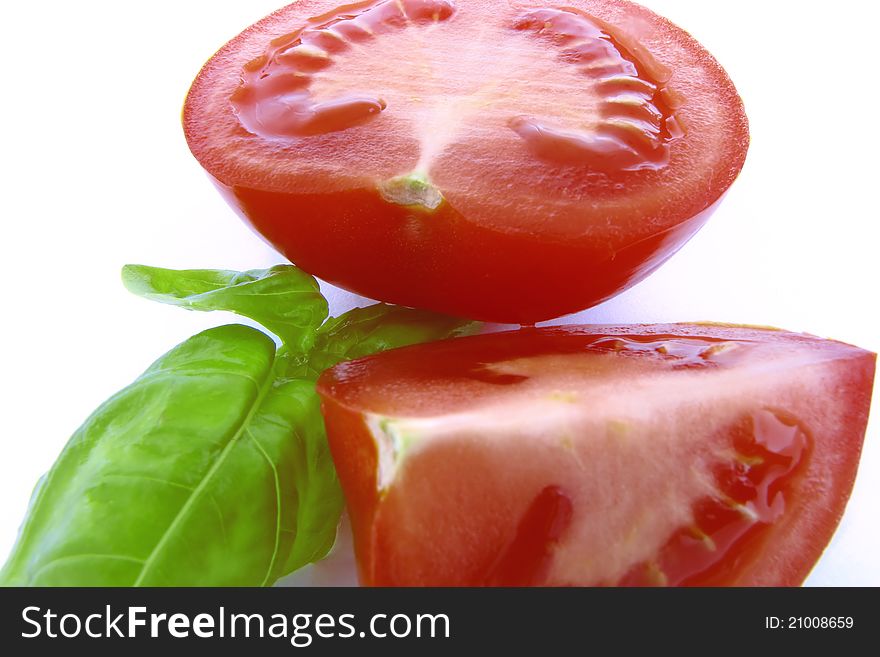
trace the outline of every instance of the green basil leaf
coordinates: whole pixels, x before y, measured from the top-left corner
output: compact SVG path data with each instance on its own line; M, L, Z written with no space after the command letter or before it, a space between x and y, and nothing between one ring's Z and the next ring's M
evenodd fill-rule
M202 332L168 352L128 387L100 406L73 436L47 476L38 482L16 546L0 574L0 585L126 586L131 585L267 585L304 565L322 558L333 545L343 502L329 450L314 381L322 370L337 363L391 348L471 332L478 324L431 313L381 304L354 310L321 324L328 311L314 278L288 265L241 273L210 270L179 271L131 265L122 271L126 287L141 296L194 310L227 310L255 319L283 340L276 354L274 341L257 330L235 324Z
M36 492L14 550L0 575L3 585L127 586L132 585L266 585L286 573L289 563L301 564L324 555L334 537L342 501L327 447L312 381L276 382L275 342L255 329L233 324L209 330L192 337L160 358L135 382L108 400L78 429Z
M275 334L294 352L304 353L312 347L315 337L315 331L327 317L328 307L315 279L297 268L289 265L278 265L269 269L240 272L220 270L175 270L139 265L126 265L122 272L123 284L133 293L151 300L199 311L229 311L254 320Z
M292 379L277 384L277 393L268 396L261 421L266 424L265 431L277 431L275 444L282 445L292 441L295 456L289 469L281 473L280 494L288 497L293 493L294 505L282 517L282 534L285 549L280 551L269 584L303 566L323 558L333 546L344 505L344 500L330 452L318 395L313 380ZM279 417L288 417L289 421L281 424L274 420Z

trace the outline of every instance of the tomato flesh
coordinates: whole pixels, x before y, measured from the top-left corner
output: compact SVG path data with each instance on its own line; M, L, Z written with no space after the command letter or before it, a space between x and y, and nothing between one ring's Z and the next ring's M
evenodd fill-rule
M741 560L750 558L761 545L761 540L772 526L785 512L785 500L796 493L798 481L806 466L812 441L807 432L793 420L781 417L771 411L762 409L731 430L735 455L732 461L716 465L715 474L720 496L700 498L693 507L694 524L676 531L661 549L656 560L634 566L619 583L625 585L721 585L737 577L736 568Z
M677 250L704 222L743 166L749 131L739 96L721 68L689 35L645 9L622 0L581 1L559 8L464 0L373 0L347 5L309 0L284 8L245 31L211 58L194 83L184 107L184 128L192 151L243 218L296 264L338 285L382 300L497 321L534 322L593 305L640 280Z
M348 502L362 583L373 585L670 585L797 585L804 579L834 532L851 491L867 420L876 357L871 353L838 342L769 329L697 325L557 327L471 337L397 350L334 367L319 380L331 449Z
M553 546L570 523L572 512L572 504L570 498L558 486L548 486L539 493L524 513L517 527L514 538L501 554L498 561L490 567L484 582L487 586L528 586L540 581L544 575L551 559Z

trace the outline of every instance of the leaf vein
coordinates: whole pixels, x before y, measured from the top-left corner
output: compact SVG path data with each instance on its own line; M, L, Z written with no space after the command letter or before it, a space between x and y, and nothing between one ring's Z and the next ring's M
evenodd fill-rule
M146 560L133 586L141 586L151 568L178 526L186 516L190 509L216 473L221 467L238 441L247 430L254 415L258 412L263 400L270 389L273 379L274 367L268 367L265 379L259 388L253 404L241 424L225 446L208 471L187 499L157 543Z
M262 454L273 473L276 496L276 526L273 555L270 561L269 566L261 586L266 586L273 571L277 560L280 546L281 524L281 496L280 481L277 468L270 458L260 442L249 427L246 431L246 435L249 436Z
M93 553L83 553L81 554L67 555L55 558L44 564L31 575L28 579L28 585L31 586L33 582L37 580L39 576L49 569L65 562L91 558L125 561L135 563L144 563L143 559L126 555L120 555Z

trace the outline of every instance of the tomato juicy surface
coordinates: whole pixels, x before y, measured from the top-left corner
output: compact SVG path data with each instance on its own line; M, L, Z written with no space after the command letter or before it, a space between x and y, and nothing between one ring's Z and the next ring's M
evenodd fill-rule
M552 327L470 337L399 349L334 367L319 380L330 445L350 511L361 582L370 585L670 585L800 585L834 533L853 486L868 416L876 355L838 342L778 330L728 326L675 324L664 325Z
M644 8L622 0L571 0L564 3L473 0L371 0L341 6L337 1L303 0L264 18L223 47L201 70L186 99L183 121L189 147L228 200L253 227L293 262L317 276L371 298L486 320L529 323L580 310L616 294L652 272L698 230L741 169L748 145L748 127L740 97L721 66L686 32Z

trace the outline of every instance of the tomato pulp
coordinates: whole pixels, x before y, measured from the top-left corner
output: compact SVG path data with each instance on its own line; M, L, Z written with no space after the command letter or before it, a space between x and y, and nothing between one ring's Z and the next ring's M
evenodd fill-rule
M830 539L852 489L868 415L875 362L873 353L837 342L770 329L682 324L676 325L552 327L456 339L390 351L329 369L319 381L330 445L349 507L361 580L368 585L795 585L802 582Z
M201 70L186 99L183 120L189 147L228 200L256 230L298 266L337 285L376 299L486 320L531 323L592 306L646 277L698 230L741 169L748 145L748 127L740 97L720 65L687 33L644 8L622 0L571 0L564 3L473 0L372 0L339 6L338 0L302 0L261 20L223 47Z

